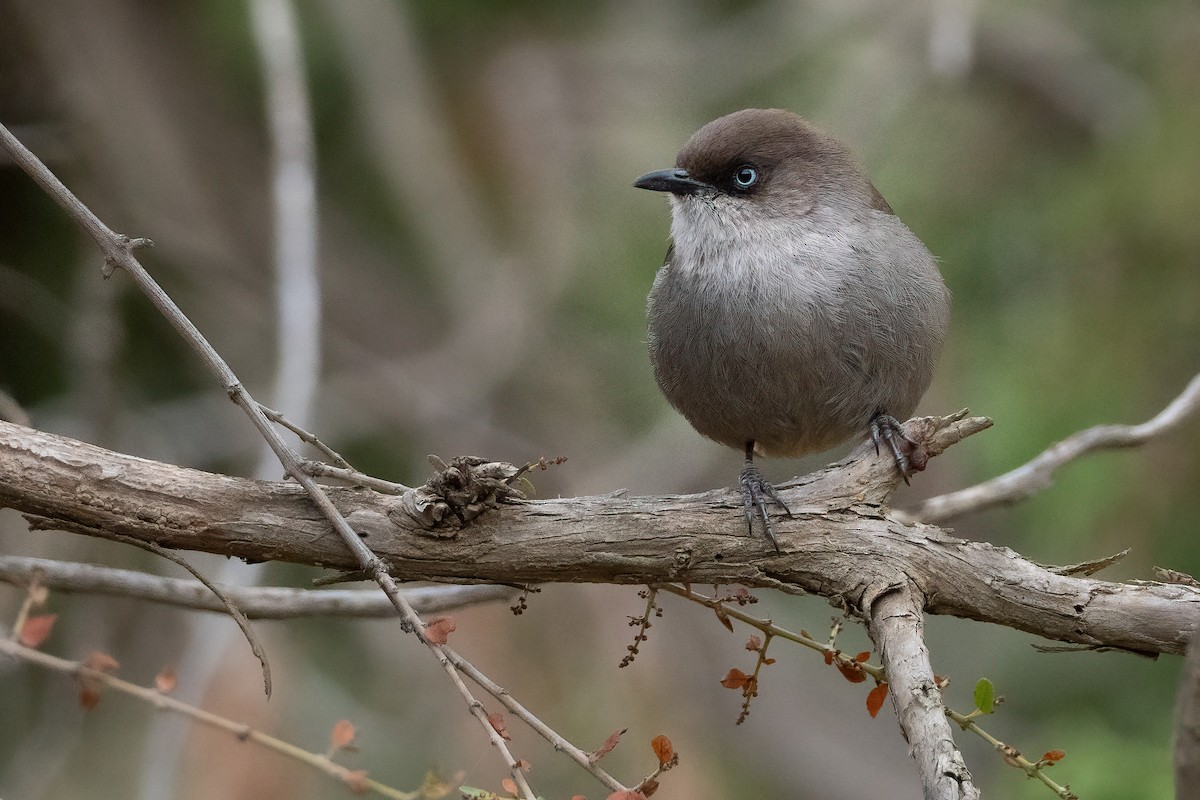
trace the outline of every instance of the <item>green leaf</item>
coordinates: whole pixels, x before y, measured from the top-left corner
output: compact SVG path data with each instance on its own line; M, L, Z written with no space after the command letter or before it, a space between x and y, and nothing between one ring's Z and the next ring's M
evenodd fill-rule
M990 714L994 712L995 698L995 694L993 684L986 678L981 678L974 687L974 701L977 708L984 714Z

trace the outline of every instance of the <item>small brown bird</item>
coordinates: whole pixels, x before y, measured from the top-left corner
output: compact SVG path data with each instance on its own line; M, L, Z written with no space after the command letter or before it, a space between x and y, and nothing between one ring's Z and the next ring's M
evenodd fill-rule
M796 456L826 450L852 437L869 435L877 446L888 445L905 480L910 472L900 420L910 416L929 384L948 326L949 296L931 253L894 213L846 146L786 110L747 109L716 119L696 132L677 155L675 168L645 174L633 186L670 193L672 243L648 299L649 349L657 383L669 401L702 435L746 453L740 480L748 526L759 515L770 541L776 542L766 508L768 498L790 512L754 463L754 454Z

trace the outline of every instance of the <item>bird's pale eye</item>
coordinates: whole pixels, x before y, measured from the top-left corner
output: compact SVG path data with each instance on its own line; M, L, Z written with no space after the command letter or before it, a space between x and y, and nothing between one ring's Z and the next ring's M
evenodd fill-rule
M757 170L753 167L749 165L742 165L734 172L733 179L735 185L740 189L747 189L753 186L758 180L759 176Z

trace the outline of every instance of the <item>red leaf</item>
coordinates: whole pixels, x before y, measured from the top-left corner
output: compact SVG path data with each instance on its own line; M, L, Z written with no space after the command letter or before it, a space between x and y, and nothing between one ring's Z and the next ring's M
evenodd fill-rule
M858 653L854 660L859 663L865 662L869 659L871 654L869 650Z
M507 777L502 780L502 788L514 797L519 795L519 791L516 783L510 778Z
M888 693L888 684L885 682L876 685L869 693L867 697L866 703L869 713L872 718L876 717L883 705Z
M825 665L832 665L834 656L833 651L829 650L825 650L823 653Z
M155 677L154 681L156 690L162 694L170 694L176 688L177 682L177 676L175 670L170 667L164 667Z
M450 616L440 616L425 624L424 636L426 640L433 644L439 645L443 645L448 642L449 634L456 629L456 624L454 618Z
M612 751L619 742L621 735L625 733L627 729L621 729L611 733L599 749L588 754L589 763L594 763Z
M511 736L507 731L506 722L502 713L496 712L487 715L487 719L489 723L499 736L506 741L511 741Z
M1055 749L1047 752L1043 754L1041 761L1050 764L1056 763L1065 757L1065 751Z
M339 720L333 726L331 732L331 746L334 751L346 748L353 743L356 735L356 730L354 725L347 720Z
M20 644L30 648L36 648L42 644L49 635L57 618L57 614L48 614L29 616L22 626L18 639Z
M720 682L725 688L734 689L742 688L747 684L749 677L743 672L736 668L732 668Z
M748 639L745 645L745 649L749 651L757 651L761 649L762 641L760 637L756 635L751 635Z
M370 787L368 782L366 770L347 770L342 775L343 782L354 792L358 794L364 794L369 791Z
M674 756L673 744L667 736L663 735L658 735L652 740L651 745L654 752L658 759L660 764L666 764L670 762Z
M857 666L857 662L850 664L838 661L836 665L841 674L851 683L860 683L865 681L867 677L865 673Z

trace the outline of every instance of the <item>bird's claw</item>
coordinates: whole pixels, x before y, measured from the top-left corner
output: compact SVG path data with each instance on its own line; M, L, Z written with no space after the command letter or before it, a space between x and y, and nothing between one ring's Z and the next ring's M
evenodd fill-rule
M744 507L744 515L747 522L749 534L753 535L754 521L756 516L761 519L766 536L778 552L779 548L767 509L768 500L780 506L789 519L793 516L788 507L771 484L765 479L756 465L748 459L740 475Z
M878 411L871 419L869 425L870 435L877 455L880 451L881 442L886 444L892 453L894 461L906 484L911 484L909 477L916 470L901 445L901 441L915 449L919 444L906 434L901 423L895 417Z

